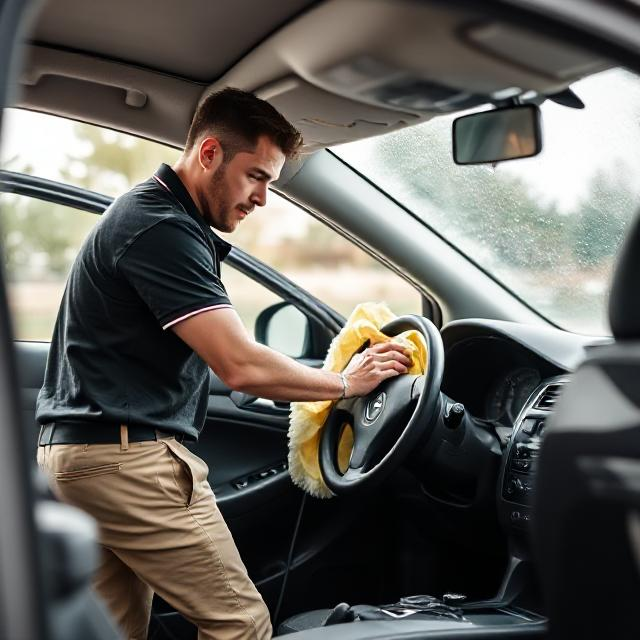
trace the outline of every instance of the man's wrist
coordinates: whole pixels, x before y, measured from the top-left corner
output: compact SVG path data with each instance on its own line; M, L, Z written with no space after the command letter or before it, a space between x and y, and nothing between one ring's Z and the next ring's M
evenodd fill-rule
M339 375L342 385L342 393L339 399L343 399L348 397L349 389L349 383L346 374L342 372L341 372L337 375Z

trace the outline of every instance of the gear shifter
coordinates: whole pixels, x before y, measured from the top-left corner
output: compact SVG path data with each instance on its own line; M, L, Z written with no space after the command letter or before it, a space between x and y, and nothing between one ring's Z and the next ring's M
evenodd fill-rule
M322 626L328 626L342 623L353 622L355 619L355 615L349 604L343 602L334 607L322 624Z

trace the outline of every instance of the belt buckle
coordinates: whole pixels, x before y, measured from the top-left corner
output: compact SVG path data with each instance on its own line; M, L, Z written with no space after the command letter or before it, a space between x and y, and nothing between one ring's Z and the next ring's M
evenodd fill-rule
M156 440L174 439L181 444L184 439L184 434L171 433L160 429L155 429Z
M49 446L51 445L55 429L55 423L46 423L41 425L39 434L38 438L38 442L39 446ZM47 429L49 429L47 438L43 438Z

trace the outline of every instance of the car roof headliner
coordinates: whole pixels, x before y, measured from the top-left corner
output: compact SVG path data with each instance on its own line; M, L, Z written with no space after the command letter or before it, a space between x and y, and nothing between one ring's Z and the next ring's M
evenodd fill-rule
M269 11L264 10L265 4L251 0L190 0L183 2L160 0L111 0L107 2L79 2L75 0L50 0L44 3L30 36L32 41L46 46L62 48L153 70L192 81L207 84L224 73L237 61L274 31L312 4L314 0L281 0L269 3Z
M546 94L559 91L580 77L610 66L594 53L582 51L569 44L486 15L471 3L416 2L408 0L279 0L273 4L254 0L190 0L178 3L173 0L112 0L108 3L89 3L76 0L46 0L26 37L23 69L16 92L16 106L48 112L121 130L181 147L194 110L202 96L211 90L234 85L269 100L302 131L308 151L398 129L468 105L484 103L491 96L514 87Z

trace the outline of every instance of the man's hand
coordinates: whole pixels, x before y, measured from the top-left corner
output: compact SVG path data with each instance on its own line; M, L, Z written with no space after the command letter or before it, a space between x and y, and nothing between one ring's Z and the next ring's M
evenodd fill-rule
M377 344L354 356L344 370L348 385L347 397L367 395L385 379L405 373L411 364L411 360L407 355L407 350L399 344L391 342Z

